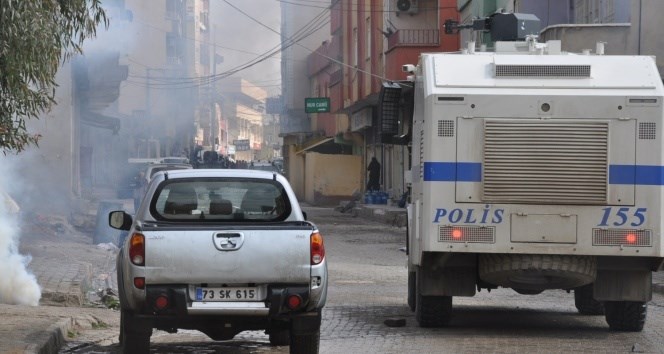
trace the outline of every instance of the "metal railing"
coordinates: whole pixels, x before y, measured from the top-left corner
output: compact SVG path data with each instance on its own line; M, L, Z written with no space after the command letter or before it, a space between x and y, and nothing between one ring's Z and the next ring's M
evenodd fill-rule
M388 38L388 50L397 47L420 46L440 46L440 31L437 29L399 29Z

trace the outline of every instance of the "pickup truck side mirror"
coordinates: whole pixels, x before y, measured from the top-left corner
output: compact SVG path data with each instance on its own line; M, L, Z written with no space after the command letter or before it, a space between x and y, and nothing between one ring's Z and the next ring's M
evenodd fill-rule
M121 210L119 211L113 211L109 213L109 224L112 228L122 230L128 231L131 226L133 221L131 215Z

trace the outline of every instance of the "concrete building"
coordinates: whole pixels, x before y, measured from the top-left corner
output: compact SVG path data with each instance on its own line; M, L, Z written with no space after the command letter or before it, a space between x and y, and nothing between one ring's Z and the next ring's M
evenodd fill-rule
M248 161L260 160L263 153L264 143L264 120L266 120L265 107L267 96L266 90L246 80L236 77L232 77L220 81L217 92L220 99L221 115L220 121L227 123L228 133L227 139L228 145L227 149L229 156L237 161Z
M462 22L469 22L472 17L485 17L497 11L515 12L535 14L541 21L542 30L540 34L540 40L562 40L562 50L580 53L585 50L596 51L596 42L605 42L605 53L619 55L651 55L656 57L660 74L664 74L664 30L659 26L660 14L664 13L664 2L656 0L564 0L550 1L526 0L459 0L458 4L461 15ZM490 43L488 34L462 31L462 43L475 36L477 43Z
M29 184L29 195L39 196L41 203L31 203L25 200L21 201L24 206L45 207L66 210L73 200L93 192L96 188L111 186L115 183L116 158L124 149L118 135L123 126L120 117L106 114L107 109L117 100L121 83L128 78L128 68L120 63L122 44L117 42L101 46L95 45L96 39L89 39L84 44L84 56L77 56L60 67L56 76L55 105L38 120L33 119L26 122L30 132L42 136L38 147L32 148L19 161L20 169L26 171L24 183ZM131 17L123 1L104 3L108 15L118 27L127 26ZM99 30L98 36L103 37L103 31ZM49 203L44 205L43 201L48 199Z
M326 23L329 18L329 8L322 9L316 6L305 6L292 2L281 2L281 34L282 50L281 75L282 83L280 125L280 134L283 138L283 148L284 168L298 198L304 200L306 170L304 166L305 156L301 152L305 143L311 147L328 137L312 126L311 117L305 113L304 101L306 97L310 97L310 86L307 67L307 57L311 54L311 50L316 48L329 38L329 27Z
M329 34L308 50L306 74L307 91L294 88L295 83L287 80L295 64L285 61L291 58L284 54L283 70L285 103L282 132L286 136L284 154L288 174L299 196L313 204L332 204L350 197L355 192L363 193L367 180L366 164L375 155L382 164L381 187L397 198L406 188L403 178L409 159L407 146L381 139L381 120L378 114L379 98L383 82L394 82L407 79L401 71L402 64L416 64L421 51L456 51L459 47L457 35L443 36L439 30L446 19L458 19L455 0L429 0L409 1L385 0L338 0L331 3L329 13ZM302 105L306 98L329 98L329 111L308 114ZM309 178L317 173L322 168L322 175L332 175L339 170L345 171L343 175L333 179ZM287 12L283 17L285 22L289 19ZM283 10L294 7L282 5ZM323 158L327 163L317 164ZM406 4L407 8L398 8Z
M192 143L209 144L213 138L214 119L219 115L210 93L210 85L201 85L200 78L210 74L208 16L209 0L168 0L148 3L140 0L111 0L103 2L111 23L108 30L100 28L95 39L87 41L83 49L84 53L61 67L57 76L58 88L56 92L57 104L42 120L30 122L30 129L44 137L35 153L41 161L37 164L30 162L30 168L45 168L44 173L36 173L50 183L34 183L38 189L43 187L45 196L60 192L60 186L67 186L66 196L48 198L52 200L72 199L102 188L115 188L122 184L128 158L179 155L192 148Z

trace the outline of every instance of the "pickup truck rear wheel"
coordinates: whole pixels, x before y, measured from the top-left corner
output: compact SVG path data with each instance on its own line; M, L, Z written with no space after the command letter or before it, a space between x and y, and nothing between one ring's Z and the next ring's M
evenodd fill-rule
M290 331L288 330L276 330L270 333L269 334L269 340L271 345L278 346L285 346L290 344Z
M645 323L647 311L647 305L645 302L625 301L607 301L604 303L605 311L605 318L611 330L618 331L641 332Z
M320 332L319 328L315 333L301 334L294 334L291 330L290 335L290 347L289 354L316 354L319 352Z
M121 310L120 337L120 343L121 353L130 354L149 353L150 339L152 332L152 328L143 320L137 319L129 310Z
M589 284L574 289L575 306L581 314L588 315L604 315L604 306L601 302L594 299L593 294L593 284Z

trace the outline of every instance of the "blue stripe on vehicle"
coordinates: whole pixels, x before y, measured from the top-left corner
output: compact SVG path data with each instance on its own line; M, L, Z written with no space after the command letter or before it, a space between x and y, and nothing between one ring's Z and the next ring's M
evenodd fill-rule
M647 185L664 185L664 166L644 165L609 165L609 184Z
M424 181L471 182L482 182L482 164L470 162L424 162ZM638 185L664 185L664 166L644 165L609 165L609 184Z
M448 181L471 182L480 182L482 177L482 168L481 163L459 162L460 163L448 162L424 162L424 181Z

